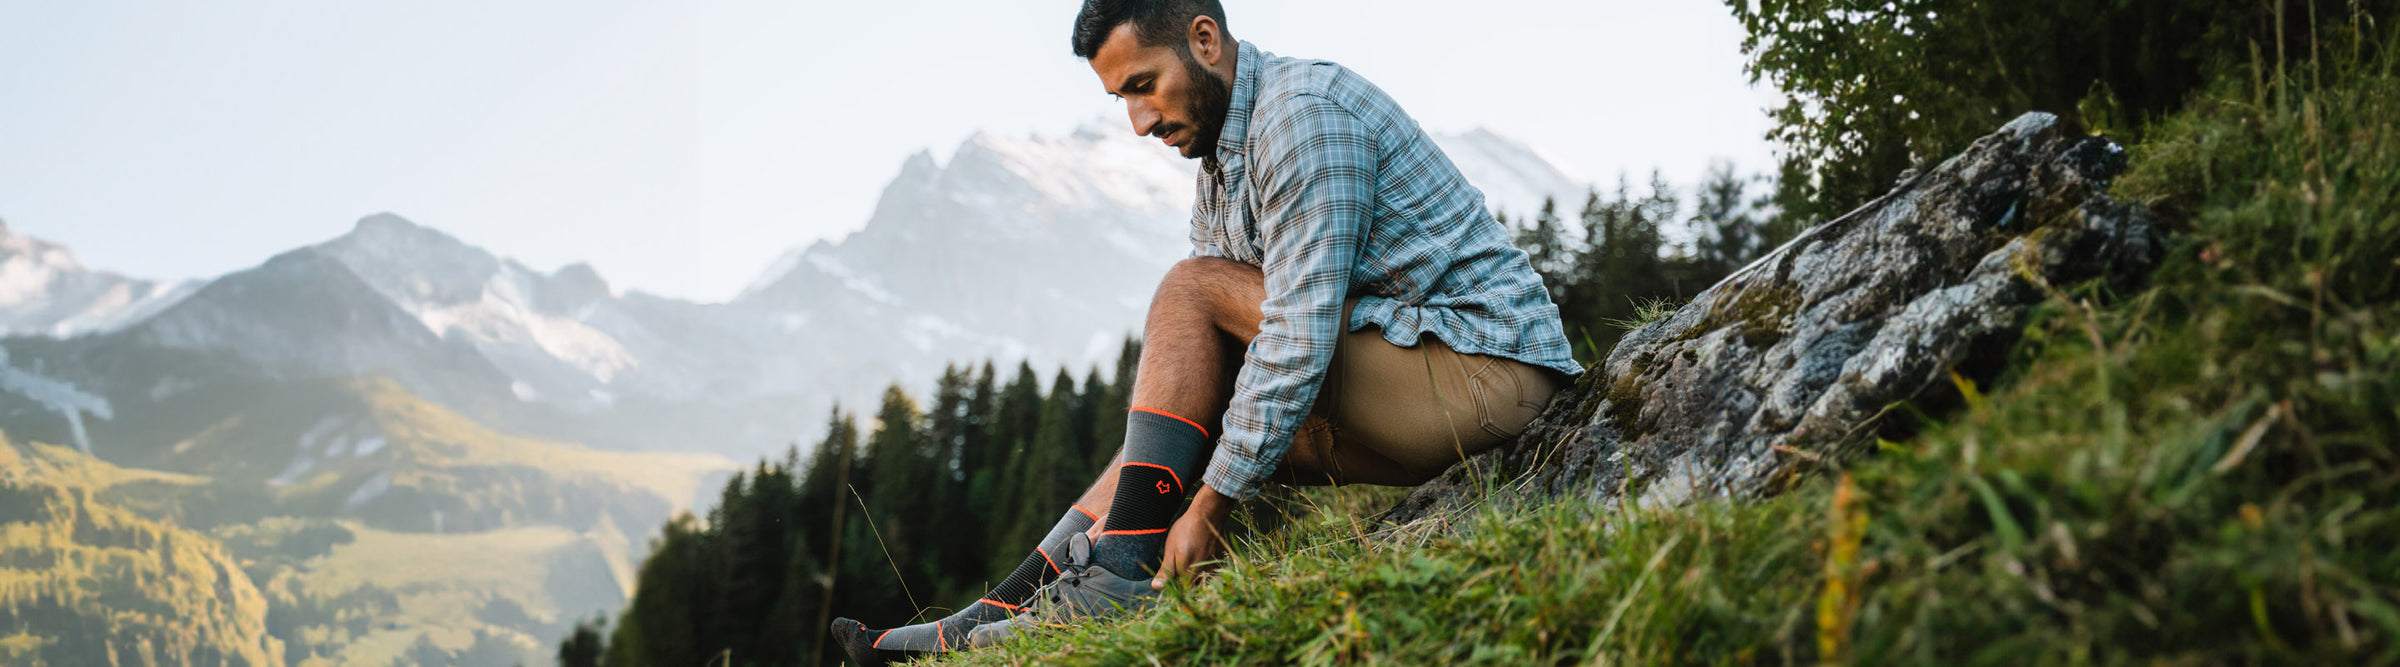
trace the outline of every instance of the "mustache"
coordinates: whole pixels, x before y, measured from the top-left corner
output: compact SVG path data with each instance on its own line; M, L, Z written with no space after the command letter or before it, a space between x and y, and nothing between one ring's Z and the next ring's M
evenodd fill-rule
M1186 125L1181 123L1165 123L1154 127L1149 136L1153 138L1164 138L1178 130L1185 129Z

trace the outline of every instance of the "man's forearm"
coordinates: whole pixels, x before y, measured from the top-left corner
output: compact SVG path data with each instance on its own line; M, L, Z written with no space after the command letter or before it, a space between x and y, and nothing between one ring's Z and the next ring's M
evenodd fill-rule
M1239 501L1216 491L1212 486L1202 483L1185 514L1206 519L1211 527L1221 526L1224 520L1238 505Z

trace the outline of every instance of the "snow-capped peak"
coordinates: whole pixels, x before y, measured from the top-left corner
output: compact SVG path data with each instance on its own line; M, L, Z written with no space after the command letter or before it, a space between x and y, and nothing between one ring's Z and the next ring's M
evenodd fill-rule
M545 275L392 213L380 213L362 218L349 234L317 246L421 322L432 334L471 342L504 371L529 382L546 395L581 395L639 364L636 356L615 336L586 322L593 305L614 297L605 280L589 265L575 264Z
M4 221L0 221L0 335L40 335L64 338L86 333L111 331L155 313L191 293L196 286L189 283L160 283L85 268L66 246L11 231Z

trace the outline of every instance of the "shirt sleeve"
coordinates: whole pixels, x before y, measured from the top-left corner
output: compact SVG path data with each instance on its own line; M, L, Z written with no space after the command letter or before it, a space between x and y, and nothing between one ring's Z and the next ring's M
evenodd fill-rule
M1220 215L1213 211L1195 210L1189 229L1189 240L1193 248L1190 258L1227 258L1228 254L1215 242L1212 231ZM1195 198L1196 207L1212 207L1222 205L1221 180L1213 175L1204 166L1197 178Z
M1274 112L1252 122L1264 122L1252 147L1250 171L1265 262L1263 320L1237 378L1217 450L1203 481L1218 492L1237 499L1250 498L1278 467L1299 424L1314 403L1338 338L1350 273L1369 229L1375 198L1379 154L1371 127L1329 99L1303 93L1274 104Z

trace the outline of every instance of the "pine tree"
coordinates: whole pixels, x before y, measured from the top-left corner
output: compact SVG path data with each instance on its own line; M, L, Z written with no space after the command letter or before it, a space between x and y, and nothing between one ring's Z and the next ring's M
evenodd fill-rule
M1127 413L1131 407L1131 402L1142 345L1137 337L1128 336L1121 346L1113 380L1095 410L1094 427L1096 446L1087 467L1096 475L1106 469L1108 463L1122 446L1125 435Z
M1759 225L1747 193L1749 182L1737 176L1733 164L1728 161L1717 161L1706 173L1695 197L1693 216L1690 221L1696 233L1696 261L1719 277L1740 268L1762 252Z
M1078 477L1085 461L1073 452L1080 424L1074 417L1077 393L1072 377L1062 370L1055 375L1049 394L1041 403L1034 432L1019 457L1016 506L1009 538L1002 544L1035 544L1082 489Z
M938 528L932 492L945 475L921 433L922 416L912 398L897 384L888 387L877 415L877 429L868 437L867 452L872 464L872 489L862 489L868 500L868 528L880 534L875 542L890 566L873 578L889 582L895 569L908 591L934 592L931 570L938 562L929 549L927 535Z
M1517 232L1515 241L1517 246L1527 253L1529 263L1544 280L1554 303L1566 298L1565 288L1571 283L1570 274L1574 267L1574 254L1567 244L1564 226L1557 214L1555 199L1546 198L1539 212L1530 224Z
M998 396L990 445L993 451L1001 455L990 502L981 508L986 512L983 525L988 532L987 542L993 546L986 570L992 572L1005 572L1016 564L1031 543L1012 540L1025 501L1028 451L1039 425L1044 399L1035 372L1028 363L1021 362L1015 376Z
M576 621L576 631L569 633L564 643L559 643L559 667L600 667L600 655L608 652L600 639L600 629L607 627L607 619L588 619L588 621Z
M965 461L975 418L973 414L974 388L967 369L947 366L937 385L932 409L926 416L926 438L933 446L937 481L929 491L933 497L931 520L945 522L972 515L968 466ZM986 548L981 531L936 529L926 536L939 558L936 576L937 594L945 600L980 591L978 572L986 558Z
M1098 422L1109 421L1103 411L1112 390L1095 364L1088 372L1073 406L1070 423L1076 446L1069 460L1069 469L1074 471L1076 478L1088 478L1096 469L1090 462L1096 458L1108 456L1105 452L1114 449L1120 443L1101 440Z

